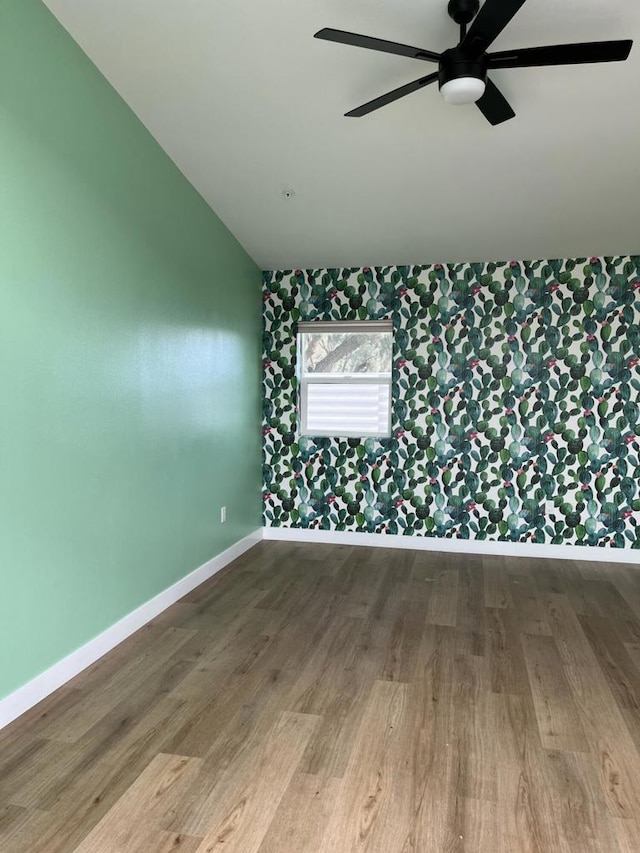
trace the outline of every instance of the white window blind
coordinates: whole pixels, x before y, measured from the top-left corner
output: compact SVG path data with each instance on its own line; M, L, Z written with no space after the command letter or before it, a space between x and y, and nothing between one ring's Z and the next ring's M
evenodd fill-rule
M300 390L300 431L302 435L347 437L386 437L390 436L391 401L392 325L386 321L342 322L344 321L300 323L298 331L298 347Z

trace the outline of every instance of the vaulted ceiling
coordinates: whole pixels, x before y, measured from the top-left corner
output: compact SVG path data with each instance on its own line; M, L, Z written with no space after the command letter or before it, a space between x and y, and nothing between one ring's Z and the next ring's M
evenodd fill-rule
M436 69L427 63L315 40L312 35L321 27L335 27L441 51L457 43L457 31L447 12L445 0L146 0L44 0L49 7L262 268L422 263L439 261L553 257L640 252L640 106L640 3L618 0L529 0L493 46L498 50L575 41L633 38L637 41L627 63L496 71L493 77L518 114L515 120L491 127L475 107L447 107L434 85L361 119L343 118L348 109ZM294 189L293 199L283 198L284 189Z

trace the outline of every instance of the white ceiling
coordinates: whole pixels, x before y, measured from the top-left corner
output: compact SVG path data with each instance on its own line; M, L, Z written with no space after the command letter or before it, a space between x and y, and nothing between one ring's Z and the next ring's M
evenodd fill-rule
M475 107L448 107L433 85L360 120L343 118L343 112L436 68L429 64L312 39L314 32L326 25L443 51L457 42L457 30L446 14L446 0L44 0L50 8L262 268L390 264L462 260L556 257L639 252L640 184L640 3L618 0L529 0L494 46L495 50L576 41L635 38L636 44L627 63L494 72L493 77L515 109L518 118L494 129ZM294 188L294 200L284 201L282 189Z

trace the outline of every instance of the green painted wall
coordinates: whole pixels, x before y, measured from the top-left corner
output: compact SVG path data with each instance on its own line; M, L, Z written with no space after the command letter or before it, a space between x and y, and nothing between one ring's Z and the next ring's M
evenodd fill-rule
M260 525L260 274L252 261L149 135L133 114L39 0L0 0L0 698L13 690L153 596ZM227 524L219 524L219 506L227 505Z

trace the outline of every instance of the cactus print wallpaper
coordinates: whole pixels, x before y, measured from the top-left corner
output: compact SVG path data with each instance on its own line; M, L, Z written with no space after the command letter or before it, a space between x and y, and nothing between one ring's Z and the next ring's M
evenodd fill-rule
M266 525L440 537L640 549L640 256L590 259L264 272L264 520ZM300 320L383 319L394 321L393 436L385 440L299 437L297 430L296 323Z

